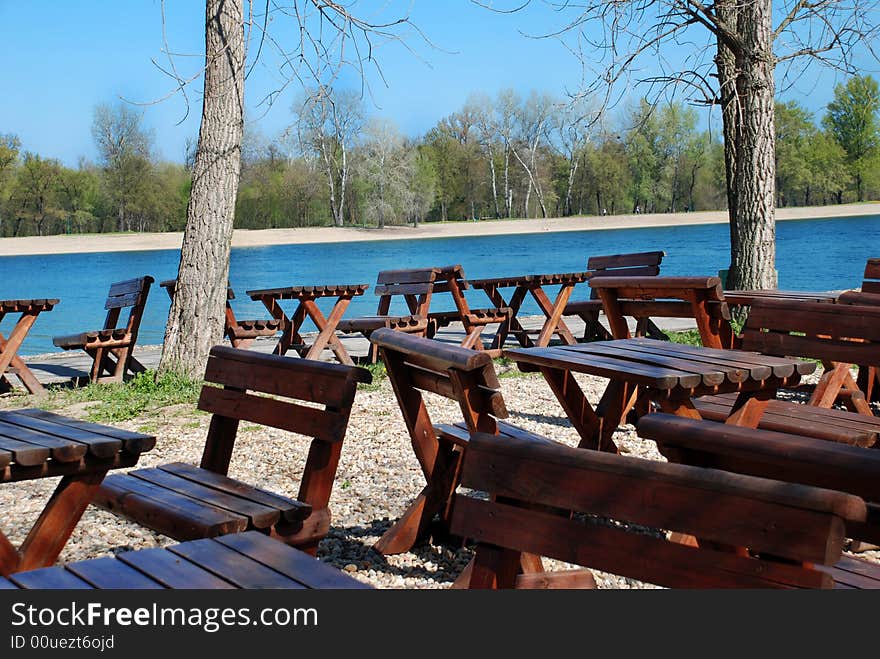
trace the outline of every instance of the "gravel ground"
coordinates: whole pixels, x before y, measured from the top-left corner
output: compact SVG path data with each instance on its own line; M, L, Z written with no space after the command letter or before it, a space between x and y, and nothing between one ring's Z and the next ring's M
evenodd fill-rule
M427 543L401 555L383 557L371 547L417 494L424 483L388 380L384 379L376 386L358 391L331 500L333 519L330 533L318 548L320 558L379 588L448 588L470 559L470 548ZM255 425L242 425L229 475L294 498L308 446L307 439ZM210 417L186 405L176 405L113 425L158 434L156 449L143 455L138 467L146 467L172 461L198 462ZM542 377L501 367L501 385L512 423L571 445L577 445L577 436ZM77 527L60 558L63 563L141 548L175 544L171 540L91 506ZM20 543L53 490L55 478L0 486L0 506L5 512L2 528L14 543ZM622 426L614 438L623 453L662 461L653 442L637 438L633 426ZM461 420L457 404L431 396L430 403L434 422ZM597 573L599 588L638 588L653 587L633 580ZM577 376L589 399L596 402L604 389L605 380L588 376ZM38 404L27 396L9 395L0 398L0 408L19 408ZM88 403L56 411L80 418L87 414ZM564 569L572 566L545 559L547 569ZM876 559L875 552L866 552L862 556Z

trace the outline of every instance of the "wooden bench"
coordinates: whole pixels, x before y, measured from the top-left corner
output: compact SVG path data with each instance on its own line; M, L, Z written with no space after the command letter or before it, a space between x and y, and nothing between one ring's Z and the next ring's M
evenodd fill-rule
M439 268L438 281L434 289L435 293L450 293L456 309L445 311L433 311L428 314L431 324L427 337L433 338L439 328L446 327L455 322L461 322L465 335L460 345L465 348L479 350L486 350L494 357L500 356L500 347L496 345L488 346L483 342L482 334L488 325L509 326L514 312L507 306L471 309L465 294L470 287L461 264Z
M631 338L626 317L637 318L637 336L641 336L639 327L645 328L645 320L654 317L694 318L703 346L720 349L734 347L734 335L730 322L730 312L724 298L720 279L716 277L634 277L606 276L590 280L590 287L596 291L601 301L614 339Z
M845 536L852 540L880 544L880 452L819 439L769 431L733 427L708 421L654 414L643 418L638 425L638 435L655 441L661 453L672 462L716 469L841 491L860 497L867 503L867 515L863 518L845 518ZM880 588L880 565L858 558L847 556L820 568L834 578L836 588Z
M234 348L249 348L256 338L263 337L274 337L280 329L280 321L274 318L266 319L251 319L241 320L237 319L231 306L230 301L236 298L232 286L227 286L227 300L225 306L225 317L224 334ZM160 286L165 289L170 299L173 299L178 279L170 279L160 282Z
M332 519L328 505L358 382L369 383L372 377L365 369L215 346L210 353L198 409L213 414L199 467L178 462L106 477L96 498L96 504L181 541L258 529L312 554L326 534ZM275 494L227 477L240 420L312 437L296 500Z
M659 275L661 261L666 254L662 251L594 256L588 259L587 268L591 279L609 276L636 276L647 277ZM591 289L590 300L569 301L564 310L563 315L572 315L580 317L585 323L583 341L612 339L611 335L599 321L599 314L604 310L596 289ZM640 320L638 331L640 336L649 336L653 338L663 338L662 333L650 319Z
M372 587L303 552L275 541L255 530L223 537L190 541L165 548L152 548L120 553L112 557L99 558L17 573L6 579L0 579L0 589L50 589L54 590L113 589L367 589Z
M439 273L439 268L420 268L414 269L385 270L378 273L374 294L380 296L376 315L341 320L337 325L337 330L343 334L358 333L363 334L368 340L373 331L383 327L421 336L425 336L428 330L428 314L436 279ZM396 295L406 304L409 314L393 314L390 309ZM376 363L378 358L378 348L371 343L367 358L370 363Z
M553 444L551 440L516 427L501 420L508 416L492 361L488 354L381 328L373 333L370 340L378 346L402 413L414 450L426 479L425 487L404 513L373 547L382 554L393 554L407 551L420 541L430 536L435 515L439 516L439 524L435 525L433 531L442 534L447 533L452 497L458 485L461 458L468 444L471 432L481 432L519 438L536 443ZM433 424L422 392L429 392L458 402L464 420L455 424Z
M862 446L875 445L880 428L880 418L874 417L871 410L850 371L850 364L880 365L880 307L835 304L785 300L760 300L752 306L741 336L741 349L773 356L794 356L819 360L824 364L825 370L818 384L812 390L809 405L783 400L770 401L758 427L765 429L835 440ZM719 420L733 406L736 395L726 395L695 399L694 404L704 418ZM844 410L831 407L840 400L850 409Z
M848 291L838 296L838 304L845 304L868 305L880 306L880 258L871 258L867 260L863 276L864 278L859 291ZM867 400L871 402L880 402L880 372L876 366L860 365L857 381L860 389L865 395Z
M472 436L463 465L462 486L495 494L494 501L461 494L456 496L452 521L452 531L478 541L468 586L472 588L511 588L515 583L520 552L524 551L666 587L701 588L830 588L833 578L821 569L841 559L845 525L864 521L867 509L862 498L844 493L710 469L673 464L558 445L542 445L478 433ZM666 530L701 537L701 545L690 546L666 537ZM724 546L748 547L749 554L726 551Z
M112 284L104 307L108 312L102 329L83 332L73 335L53 337L54 345L65 350L83 349L93 360L90 375L90 382L122 382L128 373L144 372L145 368L133 355L140 324L153 278L149 275ZM126 308L130 310L125 326L119 326L121 311Z

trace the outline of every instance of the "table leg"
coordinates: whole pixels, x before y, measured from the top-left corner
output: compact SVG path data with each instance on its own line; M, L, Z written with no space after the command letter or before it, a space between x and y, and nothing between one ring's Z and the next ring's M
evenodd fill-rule
M0 576L7 576L15 571L19 562L19 555L17 550L1 531L0 533Z
M631 383L611 379L596 408L598 415L602 421L599 434L598 449L609 452L618 452L618 449L612 438L614 433L620 425L626 423L626 418L638 399L638 387Z
M826 408L831 408L836 401L842 388L852 391L860 390L850 371L850 364L838 362L824 362L825 371L819 381L809 401L810 405ZM847 405L862 415L874 416L866 398L851 397Z
M506 321L501 323L495 334L491 345L491 349L496 350L502 349L506 342L508 336L516 325L517 329L523 330L516 319L516 313L512 310L511 317ZM510 304L504 300L497 287L493 286L488 286L483 289L487 296L495 307L502 308L507 307L512 309L512 300Z
M38 316L38 312L24 312L21 316L7 339L0 334L0 377L4 374L10 365L16 369L22 382L31 394L44 393L44 389L30 370L17 355L19 349Z
M522 304L529 289L522 286L517 286L508 303L505 303L500 294L497 295L498 301L492 300L496 305L501 307L506 306L511 309L511 314L508 326L499 343L498 338L496 334L496 340L493 344L493 348L502 349L506 342L508 335L512 333L522 347L533 347L534 345L527 332L518 319L518 315Z
M307 313L319 330L319 334L305 356L309 359L319 359L323 350L328 343L335 354L340 363L347 365L355 365L341 342L335 335L335 330L338 323L351 301L351 297L340 297L334 305L329 317L325 317L314 300L303 300L302 303Z
M600 443L601 419L594 410L570 371L546 368L540 368L541 372L581 439L579 444L580 448L599 449Z
M547 318L537 341L537 346L546 347L554 334L558 333L563 341L568 345L575 345L577 341L563 320L562 315L565 308L573 291L574 284L563 284L553 303L551 303L548 297L541 287L530 288L532 295Z
M62 478L51 498L19 550L20 557L17 572L49 566L55 563L63 548L86 509L93 499L106 473L106 469L76 476L66 476Z
M761 418L768 405L770 400L775 398L776 388L751 392L741 392L738 397L725 423L731 425L752 428L757 428Z

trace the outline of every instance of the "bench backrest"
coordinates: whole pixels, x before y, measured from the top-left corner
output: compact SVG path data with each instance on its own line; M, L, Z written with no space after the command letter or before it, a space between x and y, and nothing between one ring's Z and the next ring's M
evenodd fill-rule
M864 293L880 294L880 258L870 258L867 261L864 273L864 280L861 286L861 291Z
M742 333L742 349L760 352L767 355L811 358L820 360L869 365L880 365L880 306L841 304L831 304L820 302L789 300L758 300L752 305Z
M672 462L712 468L845 492L863 499L867 505L867 518L847 520L847 537L880 544L880 451L819 439L765 430L744 428L705 420L698 420L662 414L651 414L638 421L638 432L641 437L655 441L661 453Z
M844 521L865 515L864 501L847 494L742 475L564 446L549 446L480 434L472 436L462 471L462 486L494 495L489 501L457 494L453 510L452 533L478 541L470 587L513 587L519 553L524 551L668 587L752 587L832 587L831 577L815 568L812 564L832 565L840 556L844 541ZM665 530L699 537L699 547L666 539ZM754 556L722 549L719 545L752 549Z
M626 317L642 318L661 317L694 318L704 346L715 348L733 348L733 333L730 324L730 312L723 295L720 278L716 277L628 277L606 276L589 280L591 288L596 291L602 301L603 309L615 339L630 338Z
M491 357L485 353L383 328L371 333L370 340L378 346L414 446L432 446L436 444L436 434L422 392L430 392L458 402L468 431L494 434L498 432L496 419L508 417Z
M311 504L315 511L325 507L329 498L358 383L371 383L371 375L366 369L311 360L264 354L217 345L211 349L205 373L206 384L202 389L197 408L212 415L200 467L222 474L227 474L240 421L247 421L313 438L300 485L299 500Z
M104 329L114 329L118 327L121 311L126 308L131 308L125 326L127 334L130 338L132 344L136 343L139 326L147 300L150 288L154 280L150 275L138 278L132 279L111 284L107 299L105 303L105 308L108 312L105 320Z
M587 268L592 278L611 276L635 276L646 277L659 275L661 261L666 254L662 251L593 256L587 260ZM591 299L597 299L597 292L594 288L591 292Z
M374 293L379 296L377 315L388 315L393 296L402 296L411 315L427 316L435 281L439 272L437 268L421 268L419 269L388 270L379 272Z

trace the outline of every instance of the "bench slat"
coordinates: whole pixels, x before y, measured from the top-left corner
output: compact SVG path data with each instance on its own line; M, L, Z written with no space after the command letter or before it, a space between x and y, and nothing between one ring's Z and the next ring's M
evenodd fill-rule
M44 410L34 408L19 411L21 415L55 423L95 434L104 436L122 441L124 450L129 453L137 454L149 451L155 446L156 437L123 429L66 417ZM89 441L90 446L94 445Z
M49 567L24 572L16 573L9 576L10 580L21 588L26 589L78 590L94 588L91 584L65 569L56 567Z
M280 511L224 492L219 491L179 477L174 474L154 468L129 471L128 475L146 481L169 491L199 502L203 502L248 518L251 526L260 529L266 529L278 522L280 518Z
M117 514L123 514L175 539L182 540L207 537L244 531L249 521L244 517L206 504L193 501L141 480L124 474L114 474L104 479L96 497L94 503Z
M311 512L312 508L309 504L254 487L240 481L203 469L180 462L160 465L159 469L218 491L223 492L278 510L285 521L293 522L305 519Z
M86 581L94 587L100 589L162 589L163 585L150 578L127 564L110 557L106 557L68 564L66 569Z
M11 454L14 462L22 466L34 466L39 465L47 461L50 455L50 451L48 448L6 437L0 435L0 449Z
M178 555L161 548L151 548L131 552L127 552L117 555L117 560L129 565L147 575L151 579L167 588L182 589L235 589L233 585Z
M303 552L291 552L287 546L277 540L253 533L228 535L218 538L217 542L277 571L309 588L316 589L370 589L368 585L362 583L340 571Z
M305 588L302 584L220 543L213 538L193 541L170 547L170 551L226 580L240 588L283 588L292 589Z

